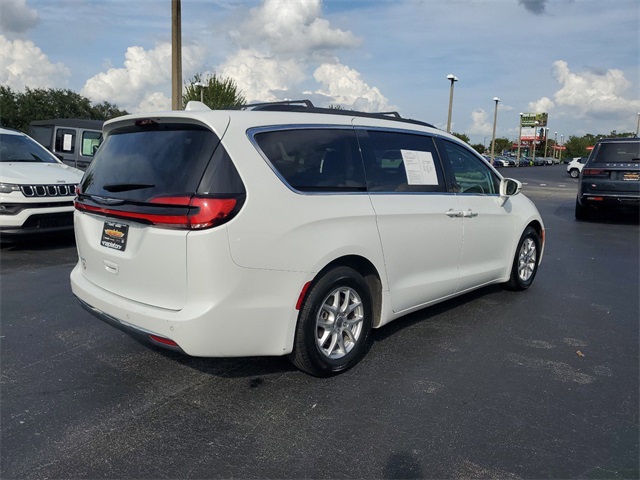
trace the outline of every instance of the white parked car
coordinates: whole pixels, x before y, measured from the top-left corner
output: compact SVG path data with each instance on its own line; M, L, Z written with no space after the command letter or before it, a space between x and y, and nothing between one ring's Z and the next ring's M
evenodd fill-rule
M588 157L579 157L575 158L568 164L566 169L568 174L573 178L577 178L582 170L586 162Z
M414 311L489 284L501 283L517 291L531 286L543 254L544 224L534 204L520 192L520 182L504 178L464 142L425 123L392 116L317 108L310 104L262 104L235 111L212 111L198 102L191 102L185 111L125 116L105 123L104 141L85 174L76 201L75 225L79 260L71 275L72 291L87 310L110 324L161 346L204 357L287 355L302 370L316 376L328 376L350 368L366 353L370 331Z
M3 241L14 240L22 236L73 230L73 204L76 188L84 172L64 164L42 146L26 135L15 130L0 128L0 235Z

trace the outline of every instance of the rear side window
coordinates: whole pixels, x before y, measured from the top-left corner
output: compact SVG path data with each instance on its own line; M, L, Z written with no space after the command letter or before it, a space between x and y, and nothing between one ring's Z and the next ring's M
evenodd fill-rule
M86 156L93 157L95 151L100 144L102 136L101 132L86 131L82 133L82 148L81 155Z
M75 152L75 145L76 131L71 129L56 129L55 148L56 152L72 154Z
M217 136L211 131L199 126L178 124L157 124L150 127L129 127L117 130L107 136L85 174L82 184L82 193L134 201L147 202L156 197L169 196L188 196L196 193L214 152L219 143ZM210 174L209 185L214 183L214 174Z
M640 162L640 142L612 142L610 143L604 142L599 144L597 151L595 152L594 163L627 163Z
M361 143L366 174L368 190L372 192L442 192L446 190L442 169L432 137L425 135L386 131L358 130L358 137Z
M295 190L306 192L339 192L362 191L366 190L364 172L354 129L311 129L280 130L256 133L253 137L257 145L284 181Z

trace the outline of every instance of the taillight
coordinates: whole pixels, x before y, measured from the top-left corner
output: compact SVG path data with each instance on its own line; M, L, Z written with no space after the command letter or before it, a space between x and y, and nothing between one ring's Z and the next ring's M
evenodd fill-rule
M238 198L217 198L181 196L174 196L170 197L157 197L150 200L148 204L130 208L126 211L116 208L91 205L76 200L75 206L77 210L125 219L131 219L163 228L198 230L214 227L226 223L236 213L238 205ZM169 207L163 210L163 206Z
M606 177L607 175L607 171L602 169L597 169L589 168L587 169L583 169L583 177L586 176Z

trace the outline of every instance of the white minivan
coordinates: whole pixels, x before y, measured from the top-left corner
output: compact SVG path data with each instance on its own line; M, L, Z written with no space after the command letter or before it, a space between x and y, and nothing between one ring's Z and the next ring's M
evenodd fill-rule
M79 260L71 275L71 288L83 307L102 320L153 343L194 356L213 357L286 355L302 370L316 376L328 376L351 368L367 352L370 331L406 314L486 285L500 283L516 291L531 286L543 254L544 224L534 204L520 192L520 182L504 178L465 143L425 123L392 115L319 108L306 103L260 104L237 110L212 111L199 102L191 102L185 111L130 115L106 122L103 143L83 177L76 200L75 227Z

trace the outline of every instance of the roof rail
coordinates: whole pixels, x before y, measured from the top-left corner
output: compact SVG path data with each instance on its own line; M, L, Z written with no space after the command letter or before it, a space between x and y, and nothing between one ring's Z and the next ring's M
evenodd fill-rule
M258 111L267 111L298 112L352 116L382 119L424 126L432 128L438 128L433 125L422 121L404 118L396 111L371 113L339 108L316 107L310 100L286 100L288 101L269 102L252 104L235 107L235 109Z
M311 101L307 99L303 99L301 100L288 100L272 102L266 102L250 104L243 105L237 108L244 110L262 110L272 106L277 106L296 105L300 106L304 105L306 107L313 108L315 107Z

